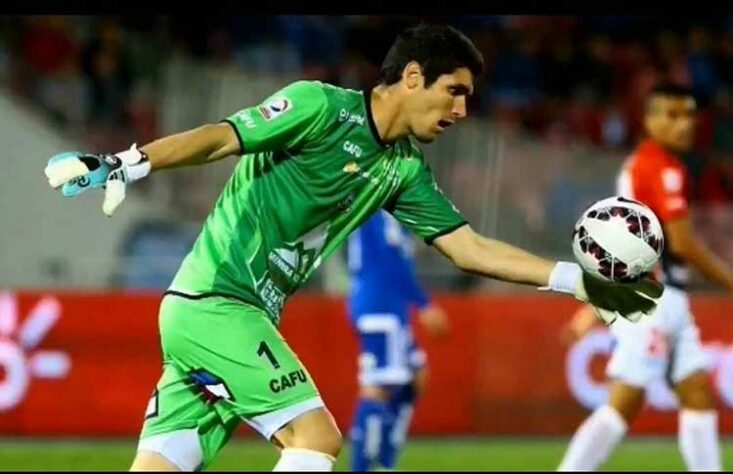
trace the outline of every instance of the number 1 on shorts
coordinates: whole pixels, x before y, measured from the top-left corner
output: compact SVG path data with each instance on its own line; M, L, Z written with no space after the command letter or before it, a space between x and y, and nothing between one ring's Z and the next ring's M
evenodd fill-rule
M265 354L272 366L276 369L281 368L279 363L265 341L262 341L260 344L257 353L261 358Z

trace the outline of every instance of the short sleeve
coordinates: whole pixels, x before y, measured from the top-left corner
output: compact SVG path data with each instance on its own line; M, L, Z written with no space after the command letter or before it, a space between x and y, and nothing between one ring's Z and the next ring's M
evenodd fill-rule
M324 91L316 82L299 81L283 88L256 106L245 108L225 119L236 131L243 153L253 153L283 149L296 149L317 134L327 110L327 99Z

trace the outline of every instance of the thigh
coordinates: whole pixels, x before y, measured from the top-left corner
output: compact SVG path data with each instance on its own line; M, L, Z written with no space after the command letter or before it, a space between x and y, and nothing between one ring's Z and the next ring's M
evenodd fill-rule
M321 404L319 394L309 373L263 310L221 298L213 301L190 301L177 298L169 304L167 317L160 323L164 357L176 367L184 385L202 402L213 407L225 425L232 419L244 419L268 439L276 428L270 424L281 422L282 416L265 416L274 413L281 415L294 406Z
M211 398L204 395L193 383L189 374L172 361L166 361L163 372L149 401L146 409L142 431L138 447L139 454L132 468L142 469L151 464L156 470L161 467L156 464L159 455L179 470L194 470L205 468L226 443L239 423L235 416L222 416L221 410Z
M675 331L672 338L671 362L668 372L669 382L676 385L689 378L699 372L709 372L711 362L702 345L699 334L699 330L692 315L686 295L671 311L674 319L674 325Z
M672 384L678 384L699 372L706 373L710 370L710 361L709 357L705 352L699 337L699 331L696 325L692 322L676 335L672 351L671 364L670 368L668 372L669 380Z
M331 413L324 407L319 407L299 414L289 420L274 433L273 440L279 447L306 449L325 453L335 457L339 454L342 440L341 434Z
M668 334L664 330L661 325L647 321L632 323L620 318L613 324L611 331L614 337L614 346L607 368L607 375L612 379L617 380L629 385L641 388L648 386L651 382L663 378L668 368L670 347Z

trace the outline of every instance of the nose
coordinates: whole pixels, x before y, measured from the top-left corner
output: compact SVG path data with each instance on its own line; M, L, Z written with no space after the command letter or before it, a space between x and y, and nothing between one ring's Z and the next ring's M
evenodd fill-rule
M466 100L465 96L460 96L455 98L452 111L452 115L457 119L463 118L467 116Z

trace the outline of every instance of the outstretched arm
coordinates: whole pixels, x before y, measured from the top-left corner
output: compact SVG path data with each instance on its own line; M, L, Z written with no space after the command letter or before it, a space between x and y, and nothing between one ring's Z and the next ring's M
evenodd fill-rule
M232 126L228 123L202 125L194 129L160 138L142 147L140 151L147 155L152 171L157 170L210 163L242 152L237 134Z
M328 113L328 102L325 94L319 85L313 82L301 81L287 86L260 105L243 109L227 118L226 123L208 124L186 131L161 138L139 148L135 144L127 150L116 153L89 153L71 152L61 153L51 158L45 170L50 185L55 188L60 187L65 196L76 196L91 188L105 187L103 211L110 216L124 199L127 185L143 178L153 171L172 168L210 163L235 154L249 154L261 152L296 148L323 133L324 126L333 116Z
M541 287L548 286L555 263L532 254L509 244L482 236L473 231L468 224L448 234L437 238L434 242L434 246L450 259L457 267L464 271L504 281Z
M461 270L508 282L530 285L557 292L572 294L579 300L591 303L597 314L606 324L610 324L620 315L634 321L653 311L662 292L661 286L647 279L636 283L618 283L600 280L585 274L577 264L569 262L552 262L506 243L482 236L474 232L467 224L437 238L432 243Z

